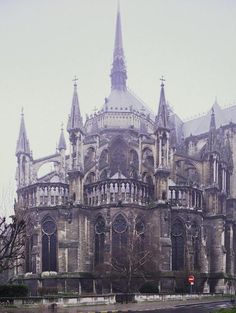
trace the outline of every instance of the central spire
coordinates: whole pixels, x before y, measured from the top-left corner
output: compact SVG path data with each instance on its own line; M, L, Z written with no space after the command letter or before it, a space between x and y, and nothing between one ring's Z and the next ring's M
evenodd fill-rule
M117 90L121 90L125 91L127 89L126 85L127 75L125 63L125 58L123 48L122 34L121 25L121 20L119 2L118 3L117 15L116 22L116 26L115 41L113 55L113 60L111 72L110 77L111 75L111 88Z

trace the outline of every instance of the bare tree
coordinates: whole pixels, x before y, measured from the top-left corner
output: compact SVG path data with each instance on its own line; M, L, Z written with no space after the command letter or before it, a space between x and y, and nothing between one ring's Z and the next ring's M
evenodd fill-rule
M115 253L112 258L111 266L113 273L120 276L125 278L126 282L127 292L131 292L132 283L132 279L137 276L145 278L145 273L146 271L145 266L151 259L152 255L150 247L145 242L143 233L139 233L136 229L133 229L128 238L126 245L117 248Z
M14 182L10 181L7 183L3 184L1 188L0 189L0 203L1 211L3 216L8 216L14 213L14 211L12 205L14 201L15 193L15 191Z
M12 221L9 223L6 222L6 218L0 218L0 273L8 269L11 269L22 265L22 261L24 257L24 246L25 226L25 222L21 219L15 216L11 216Z

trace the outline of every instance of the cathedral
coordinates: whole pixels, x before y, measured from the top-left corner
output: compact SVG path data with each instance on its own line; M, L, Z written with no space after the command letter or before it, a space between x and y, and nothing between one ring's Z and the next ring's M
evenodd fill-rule
M74 82L71 109L67 126L68 148L62 128L56 153L35 160L31 152L23 114L16 148L17 168L16 174L17 188L17 199L15 205L15 213L24 217L26 224L25 257L23 266L15 271L13 281L27 283L33 295L44 288L56 288L59 292L92 293L124 292L122 282L129 278L130 290L137 291L144 282L151 281L157 284L160 292L187 292L189 287L187 278L190 274L195 276L195 292L228 292L235 289L236 257L236 187L235 153L236 137L236 105L222 109L216 101L207 114L183 123L166 101L165 80L161 79L159 102L156 111L152 111L127 88L127 71L123 47L120 9L117 13L112 67L110 75L111 90L100 110L83 121L76 78ZM39 175L40 168L48 163L53 164L52 170L43 176Z

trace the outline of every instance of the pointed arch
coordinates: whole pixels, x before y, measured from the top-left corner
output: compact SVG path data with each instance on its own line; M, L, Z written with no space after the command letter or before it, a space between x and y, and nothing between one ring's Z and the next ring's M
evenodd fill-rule
M194 270L200 270L200 246L201 230L199 225L197 221L195 220L194 220L191 225L191 237L192 241L193 259L193 266Z
M42 271L57 271L57 227L56 223L53 218L49 215L46 215L43 219L41 224L42 230Z
M149 148L147 147L143 149L142 154L143 165L150 170L153 170L154 168L154 159L152 150Z
M30 217L28 217L26 221L26 228L25 247L25 272L33 272L33 274L36 270L34 266L33 257L32 253L34 241L33 234L33 227L34 229L33 223Z
M90 184L95 182L96 180L96 176L94 172L91 172L87 174L85 180L85 184Z
M136 240L135 247L137 254L138 252L140 256L144 253L145 249L145 234L146 226L145 217L142 215L138 215L135 220L135 228Z
M85 170L86 170L90 169L93 165L95 161L96 152L94 147L92 146L91 146L87 148L86 153L84 158L84 162Z
M131 149L129 152L128 160L129 164L129 177L134 179L138 179L139 160L139 157L137 151L135 149Z
M154 197L154 188L153 177L150 173L146 172L144 172L142 178L144 182L148 184L149 188L149 195L150 199L153 199Z
M108 177L108 172L105 168L100 174L100 180L106 180Z
M186 238L185 233L185 227L183 222L178 217L172 224L171 231L172 251L172 270L183 270L185 266L185 242Z
M105 249L104 251L105 241L105 233L106 225L105 220L102 215L100 215L96 218L94 226L95 234L95 254L94 265L96 266L100 264L103 264L104 260L104 255Z
M127 144L122 136L117 136L112 142L109 151L110 159L110 163L111 177L118 172L122 172L120 173L127 177L128 160L128 148Z
M112 258L116 260L116 262L120 260L124 257L125 252L127 248L128 242L128 223L126 218L122 213L118 213L114 218L112 224Z
M108 166L108 151L109 150L105 149L101 152L99 160L99 169L101 170L107 166Z

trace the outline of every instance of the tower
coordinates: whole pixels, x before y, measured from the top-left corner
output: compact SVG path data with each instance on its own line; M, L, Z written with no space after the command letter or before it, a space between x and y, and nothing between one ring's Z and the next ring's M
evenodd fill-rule
M220 129L217 130L215 116L214 107L212 107L210 121L209 130L206 147L207 156L206 165L208 173L207 185L205 189L206 195L206 213L205 224L209 249L210 250L209 257L209 262L210 272L217 273L225 271L226 265L226 253L224 245L225 245L225 221L224 213L222 209L224 205L221 193L222 177L222 166L221 168L222 154L221 149L224 149L221 138L224 135L220 134ZM219 279L215 288L216 291L221 290L224 283L223 279Z
M83 173L84 169L83 146L83 141L84 133L82 116L81 116L78 97L77 88L77 77L74 80L74 89L71 108L71 113L68 120L67 130L69 134L70 146L70 157L69 170L68 174L70 182L70 197L73 202L77 203L81 203L83 200Z

